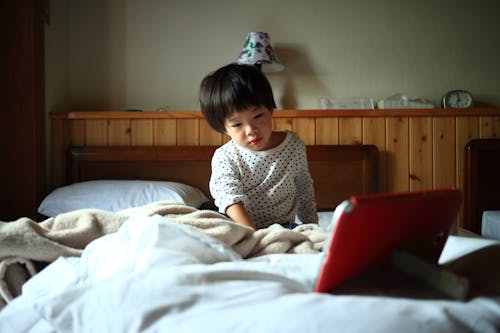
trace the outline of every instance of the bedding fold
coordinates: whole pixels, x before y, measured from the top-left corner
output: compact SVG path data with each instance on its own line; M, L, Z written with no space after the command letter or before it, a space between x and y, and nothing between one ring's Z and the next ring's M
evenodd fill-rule
M252 229L233 222L226 217L214 211L208 210L200 210L186 205L168 201L159 201L151 204L127 209L115 213L96 209L82 209L58 215L40 222L25 217L11 222L0 222L0 264L6 267L22 260L32 261L51 262L62 256L67 257L81 256L83 249L92 241L107 234L116 232L128 218L135 217L159 215L165 217L174 222L188 226L220 241L235 251L243 258L250 258L273 253L316 253L320 251L326 239L326 231L317 225L301 225L293 230L289 230L277 224L256 231ZM5 295L10 295L13 285L21 281L6 281L0 275L0 288ZM2 297L6 302L10 301Z

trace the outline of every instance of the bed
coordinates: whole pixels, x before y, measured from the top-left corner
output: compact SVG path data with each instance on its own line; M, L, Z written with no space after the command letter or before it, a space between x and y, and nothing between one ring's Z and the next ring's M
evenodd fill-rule
M22 282L22 295L13 295L8 304L0 313L0 331L19 332L153 332L164 331L187 332L209 331L218 332L382 332L400 331L411 332L433 331L446 332L497 332L500 326L500 305L498 297L484 295L461 301L415 293L411 296L395 293L390 294L380 288L386 277L360 277L361 284L374 283L375 289L357 288L355 284L336 293L322 294L311 292L322 258L321 253L334 207L352 194L374 193L378 191L378 149L372 145L327 145L307 147L309 166L314 182L320 225L304 225L295 230L285 230L276 225L256 232L234 224L213 210L207 186L213 146L176 147L74 147L70 149L66 186L108 179L119 180L170 181L183 184L199 190L207 200L196 200L198 208L183 202L155 201L127 208L120 207L113 211L92 208L56 212L40 223L24 218L10 223L13 228L18 224L23 225L21 244L9 244L20 251L10 253L11 267L24 268L31 277ZM4 237L0 243L0 258L9 250ZM37 263L44 261L49 265L40 269Z

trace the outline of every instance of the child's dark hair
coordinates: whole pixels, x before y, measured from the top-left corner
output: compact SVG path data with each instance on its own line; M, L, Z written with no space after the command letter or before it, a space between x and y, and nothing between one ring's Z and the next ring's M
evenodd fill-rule
M212 128L221 133L225 132L224 120L234 112L239 112L253 106L263 106L267 108L272 112L276 107L271 86L264 74L257 68L251 65L229 64L206 76L202 81L200 87L199 99L202 112L204 116Z

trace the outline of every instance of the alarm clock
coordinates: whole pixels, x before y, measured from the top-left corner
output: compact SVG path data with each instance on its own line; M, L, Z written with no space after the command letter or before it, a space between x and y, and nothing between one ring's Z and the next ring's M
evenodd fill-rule
M453 90L446 93L443 97L442 102L442 106L445 108L467 108L472 107L473 103L473 99L471 93L467 91L463 90Z

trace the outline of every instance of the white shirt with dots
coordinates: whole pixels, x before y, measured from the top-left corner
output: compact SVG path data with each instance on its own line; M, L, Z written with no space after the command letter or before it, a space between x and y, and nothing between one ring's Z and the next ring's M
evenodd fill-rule
M212 173L210 181L210 191L220 212L225 213L227 207L239 202L243 203L253 222L257 228L264 228L274 223L285 224L295 222L295 214L302 223L317 223L318 219L316 211L313 184L308 168L305 145L296 133L287 131L285 139L277 147L264 151L254 151L240 146L233 141L228 142L216 150L212 159Z

